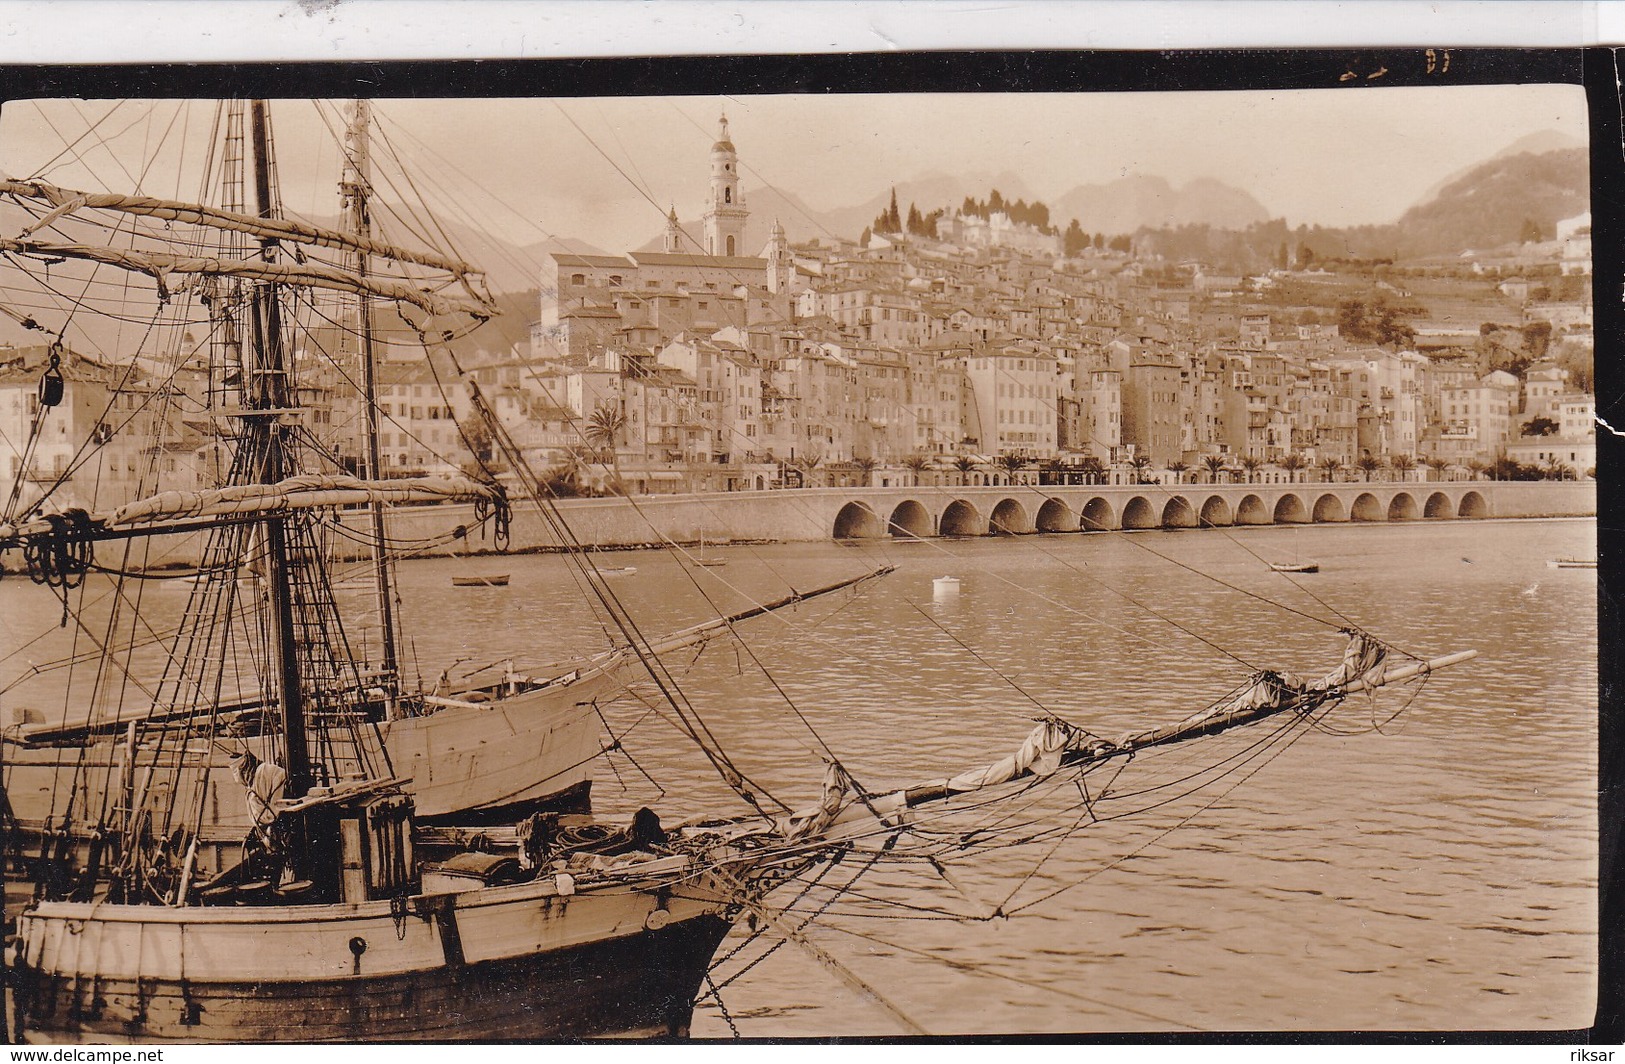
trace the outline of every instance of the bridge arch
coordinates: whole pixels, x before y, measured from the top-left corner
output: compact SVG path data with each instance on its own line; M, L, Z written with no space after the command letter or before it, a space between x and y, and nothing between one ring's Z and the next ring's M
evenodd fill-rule
M1429 519L1447 519L1455 516L1455 511L1448 496L1443 492L1434 492L1427 498L1422 516Z
M1234 523L1232 514L1229 505L1223 497L1215 495L1208 498L1201 508L1200 515L1200 524L1205 527L1229 526Z
M1157 527L1157 515L1151 504L1142 496L1134 496L1124 507L1122 515L1122 528L1127 529L1148 529Z
M1349 506L1349 521L1379 521L1388 519L1388 513L1372 493L1364 490L1354 497L1354 505Z
M1035 520L1036 529L1040 532L1077 532L1080 528L1080 518L1064 501L1058 498L1049 498L1040 507Z
M1110 530L1116 527L1116 516L1110 503L1105 498L1095 497L1090 499L1083 509L1080 519L1080 527L1085 530L1096 531Z
M1032 532L1033 528L1025 509L1019 501L1011 498L1004 498L994 507L990 519L990 531L994 534L1023 534Z
M1292 493L1288 493L1281 496L1277 501L1273 510L1274 521L1279 524L1290 524L1309 523L1311 519L1310 514L1301 497Z
M949 504L942 514L939 525L940 534L946 536L976 536L988 534L988 522L973 504L961 499L956 499Z
M932 520L929 512L919 501L908 499L898 504L892 512L888 525L888 530L892 536L902 538L922 538L931 536L934 531Z
M1387 510L1387 517L1388 521L1415 520L1419 517L1418 509L1415 499L1407 492L1399 492L1390 500Z
M1181 496L1173 496L1163 507L1160 525L1165 529L1197 527L1197 516L1188 500Z
M1473 518L1484 518L1490 516L1489 508L1483 496L1476 491L1469 491L1461 497L1457 512L1458 517Z
M1328 493L1322 495L1316 500L1312 513L1312 520L1317 523L1338 522L1348 521L1348 515L1340 498L1336 494Z
M1270 512L1258 495L1249 493L1242 498L1237 506L1234 517L1234 523L1241 525L1259 525L1271 523L1272 518Z
M1386 517L1386 513L1374 494L1363 492L1356 497L1351 507L1350 516L1352 521L1368 522L1383 521Z
M844 505L836 515L833 532L834 537L838 539L865 538L875 538L884 535L884 530L878 517L866 502L854 501Z

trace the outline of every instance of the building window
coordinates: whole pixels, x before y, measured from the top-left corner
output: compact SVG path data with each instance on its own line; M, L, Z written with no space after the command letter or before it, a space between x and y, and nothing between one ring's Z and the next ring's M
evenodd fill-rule
M585 275L579 273L571 275L571 284L575 286L581 286L585 285Z

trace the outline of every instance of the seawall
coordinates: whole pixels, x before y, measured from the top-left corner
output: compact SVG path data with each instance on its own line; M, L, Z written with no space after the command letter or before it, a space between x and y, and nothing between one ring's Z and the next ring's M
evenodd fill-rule
M1448 520L1596 515L1594 482L1463 482L1105 486L1093 487L1032 486L853 489L836 488L559 500L556 505L580 545L611 549L727 541L818 541L833 538L1005 534L1126 529L1227 527L1239 525ZM423 541L473 519L469 506L399 508L389 515L389 535L395 541ZM561 543L531 502L515 499L511 551L559 550ZM492 540L472 529L467 541L426 550L425 555L493 550Z

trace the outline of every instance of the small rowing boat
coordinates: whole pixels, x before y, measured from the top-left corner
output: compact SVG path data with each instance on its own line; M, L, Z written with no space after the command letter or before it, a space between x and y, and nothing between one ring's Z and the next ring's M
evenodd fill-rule
M480 576L476 575L455 576L451 577L451 586L456 587L506 587L509 583L509 574L504 573Z

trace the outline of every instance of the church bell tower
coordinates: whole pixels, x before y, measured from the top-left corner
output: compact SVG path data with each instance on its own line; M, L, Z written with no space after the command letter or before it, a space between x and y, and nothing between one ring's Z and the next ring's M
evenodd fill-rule
M737 153L729 137L728 121L724 112L719 121L719 135L711 150L710 204L703 216L705 251L712 256L734 256L746 254L744 246L744 232L748 213L738 187L739 174Z
M788 290L793 279L794 264L788 249L785 229L777 218L775 218L766 250L766 257L768 261L768 288L770 292L775 293Z
M674 204L669 210L664 237L664 252L669 253L676 253L681 251L681 242L682 234Z

